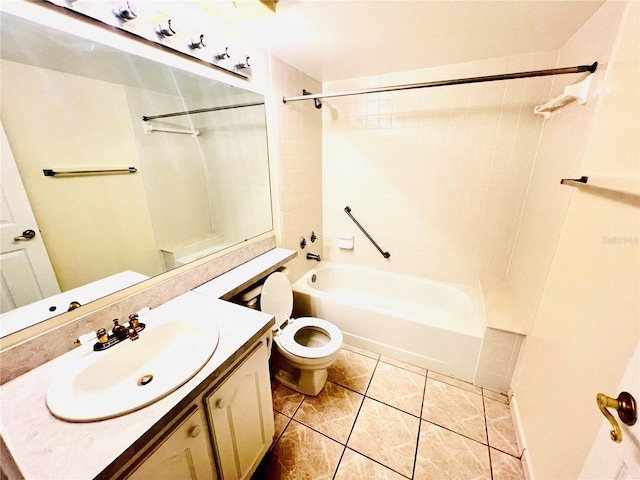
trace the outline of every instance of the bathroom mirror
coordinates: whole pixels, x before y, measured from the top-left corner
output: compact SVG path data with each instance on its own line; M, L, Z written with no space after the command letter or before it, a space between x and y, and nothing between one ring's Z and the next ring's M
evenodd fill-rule
M2 125L61 292L129 271L137 273L136 279L152 277L173 268L226 249L273 229L264 99L263 95L51 28L2 12L0 84ZM3 271L3 311L8 308L5 295L7 279ZM51 316L65 312L57 310Z

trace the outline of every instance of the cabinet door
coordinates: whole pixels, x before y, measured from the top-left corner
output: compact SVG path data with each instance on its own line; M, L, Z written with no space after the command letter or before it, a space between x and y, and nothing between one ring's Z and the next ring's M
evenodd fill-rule
M273 441L274 428L267 348L263 340L247 357L218 387L205 397L205 404L209 415L219 472L225 480L250 478Z
M196 407L192 407L187 414L186 418L162 437L150 450L150 454L138 465L128 479L139 480L155 480L170 479L181 480L185 479L210 480L217 479L215 467L212 457L206 421L201 410Z

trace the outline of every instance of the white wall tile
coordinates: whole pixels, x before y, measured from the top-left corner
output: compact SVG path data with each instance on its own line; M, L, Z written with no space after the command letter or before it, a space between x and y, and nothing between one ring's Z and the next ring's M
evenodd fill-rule
M531 330L573 190L560 184L561 178L577 178L584 174L582 164L598 103L597 91L603 80L618 30L619 23L625 2L606 2L563 47L558 54L557 67L599 62L599 67L594 76L590 101L585 105L572 104L558 111L548 120L544 121L520 224L507 277L508 282L527 331ZM578 80L575 75L554 76L552 92L547 92L542 84L530 82L531 92L550 96L559 95L565 86Z
M278 128L278 155L277 181L280 227L280 246L298 251L298 256L288 264L290 270L289 279L293 282L314 265L305 258L307 252L322 254L323 247L322 234L323 230L322 215L322 124L321 115L311 102L292 102L285 104L278 102L277 108ZM299 95L303 89L314 92L321 92L322 88L320 83L276 58L272 58L272 80L275 99L288 95ZM300 237L306 237L307 247L303 250L299 246ZM312 244L309 238L313 230L320 238Z
M356 249L345 254L325 244L325 258L475 286L478 276L506 276L540 130L532 109L539 102L546 80L534 82L530 79L392 92L327 100L323 115L323 213L325 237L332 243L338 231L352 231L356 237ZM526 55L328 83L324 85L325 91L341 91L364 86L389 85L550 67L558 53ZM345 205L351 206L354 214L382 247L391 253L391 259L384 259L350 221L343 211Z

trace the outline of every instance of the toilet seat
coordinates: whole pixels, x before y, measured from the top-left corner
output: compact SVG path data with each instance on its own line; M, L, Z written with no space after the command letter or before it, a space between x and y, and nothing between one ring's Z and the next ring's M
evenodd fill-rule
M293 291L287 278L282 272L273 272L263 284L260 302L261 311L274 315L276 320L274 340L279 347L294 356L305 359L318 359L334 355L342 345L343 339L342 332L334 325L326 320L314 317L301 317L295 320L290 318L293 306ZM306 328L318 330L325 333L329 339L327 344L316 347L309 347L296 342L296 334Z
M343 340L342 332L334 325L326 320L314 317L301 317L291 322L276 335L274 340L278 346L291 354L302 358L313 359L326 357L332 355L341 347ZM329 338L328 343L322 346L316 347L307 347L297 342L295 338L296 334L304 328L316 329L324 332Z

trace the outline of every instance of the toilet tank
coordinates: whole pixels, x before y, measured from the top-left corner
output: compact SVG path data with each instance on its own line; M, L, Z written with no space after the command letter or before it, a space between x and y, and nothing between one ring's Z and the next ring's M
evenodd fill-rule
M231 302L256 310L260 310L260 296L262 289L264 283L268 277L268 276L261 279L236 295L230 299ZM280 267L277 271L282 273L286 276L288 276L288 269L285 267Z

